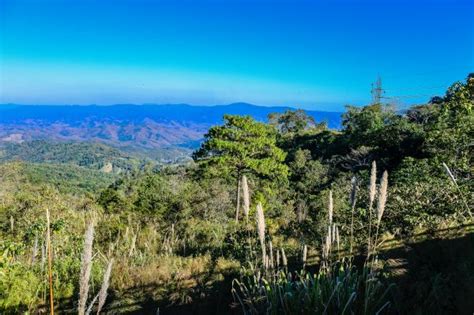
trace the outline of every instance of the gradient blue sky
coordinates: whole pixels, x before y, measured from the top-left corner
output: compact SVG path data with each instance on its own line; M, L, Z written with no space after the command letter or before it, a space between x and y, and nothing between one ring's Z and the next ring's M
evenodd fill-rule
M219 104L242 101L265 105L288 105L329 110L340 110L344 104L363 104L370 100L370 84L381 74L387 95L403 105L426 101L431 95L440 94L453 82L464 79L468 73L474 71L474 25L474 2L466 0L372 1L365 0L285 1L144 1L104 0L98 1L0 0L0 103L57 104L168 103Z

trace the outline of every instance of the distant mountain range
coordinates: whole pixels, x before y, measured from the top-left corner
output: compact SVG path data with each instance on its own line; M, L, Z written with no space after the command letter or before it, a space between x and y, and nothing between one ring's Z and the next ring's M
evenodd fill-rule
M260 121L266 121L269 113L282 112L293 108L287 107L273 107L259 106L243 103L235 103L228 105L204 106L195 106L183 104L167 105L119 105L103 106L91 105L87 106L67 105L18 105L10 104L0 105L0 143L20 143L25 141L38 140L65 141L85 141L100 142L115 146L142 149L154 149L178 147L191 149L198 146L209 127L221 123L224 114L249 115ZM341 112L306 111L318 121L327 121L330 128L339 128L341 119Z

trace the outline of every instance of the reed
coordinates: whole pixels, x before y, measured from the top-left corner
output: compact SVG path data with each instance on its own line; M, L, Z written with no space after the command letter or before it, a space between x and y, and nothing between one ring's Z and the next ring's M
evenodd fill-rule
M299 272L291 273L286 268L263 272L258 269L244 270L241 280L233 279L232 293L236 302L240 303L245 314L378 314L385 311L391 304L388 294L393 285L386 286L379 278L379 273L375 267L377 263L376 257L371 261L367 260L362 270L352 265L352 261L341 257L341 238L339 227L334 221L334 212L332 191L330 190L328 204L328 220L327 233L322 242L322 263L318 273L312 274L306 271L308 254L308 245L302 244L302 259L303 267ZM382 176L378 193L376 217L373 222L376 226L374 249L377 249L377 242L379 229L384 212L387 199L388 181L388 174L385 170ZM265 228L263 214L262 204L257 204L257 223L260 242L264 250ZM357 186L355 178L353 180L350 200L353 213L355 207ZM376 197L373 193L374 188L377 193L376 184L372 177L369 196L371 209ZM284 268L287 266L287 259L283 247L281 253ZM263 252L264 266L268 266L269 259ZM279 257L280 251L276 251L277 258L276 265L279 266ZM351 238L353 238L353 218L351 224ZM374 162L371 174L375 174L376 167ZM273 247L270 241L269 246L272 255ZM337 255L331 253L334 247L337 251ZM335 262L330 261L334 256ZM369 225L373 224L371 219Z
M377 222L375 239L374 244L374 252L376 252L378 240L379 229L383 214L384 214L385 207L387 199L388 179L388 172L384 170L381 181L380 186L378 199L377 210Z
M237 182L236 199L236 211L235 220L237 224L239 220L240 203L240 199L241 199L240 195L241 185L241 179L239 175L237 178Z
M280 250L277 249L276 254L276 268L279 268L280 264Z
M380 225L381 221L385 208L387 198L388 180L388 175L387 171L384 171L381 181L377 208L377 225Z
M284 248L281 248L282 259L282 263L285 268L288 266L287 258L285 252Z
M273 245L271 241L268 242L269 248L269 267L273 269L274 267L274 262L273 249Z
M107 296L107 292L109 285L113 262L113 258L109 260L106 271L105 271L101 288L99 292L99 300L97 310L97 314L99 314L105 304L105 303Z
M256 208L257 230L262 252L262 262L265 266L267 254L266 256L265 234L265 220L264 215L263 208L261 203L258 203Z
M288 315L299 314L382 314L391 306L388 296L392 286L386 286L378 279L371 274L369 268L365 267L360 271L349 263L342 263L314 274L303 271L293 273L281 270L267 279L259 273L249 273L240 279L234 279L232 285L232 294L236 302L240 304L244 314L283 314Z
M303 268L307 267L306 266L307 258L307 254L308 250L307 245L304 245L303 248L302 258Z
M329 193L328 211L328 218L329 224L331 227L333 220L333 197L332 190L330 190Z
M372 209L376 194L376 176L377 168L375 160L374 162L373 160L371 168L371 172L369 188L369 206L368 213L369 211L368 234L368 254L370 254L371 250L372 225Z
M246 220L248 220L248 217L250 209L250 196L247 178L244 174L242 177L242 190L243 206L243 210Z

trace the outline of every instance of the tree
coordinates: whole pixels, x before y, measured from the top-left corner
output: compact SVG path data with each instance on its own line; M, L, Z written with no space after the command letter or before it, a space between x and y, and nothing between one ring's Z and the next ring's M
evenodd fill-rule
M474 135L474 74L469 74L465 83L459 82L453 84L447 91L445 96L441 98L437 97L437 103L431 104L432 110L430 123L426 126L427 134L426 148L430 154L438 156L440 161L449 163L452 167L454 163L465 178L471 177L474 151L473 139Z
M236 180L236 220L238 220L240 198L239 194L240 188L240 179L243 174L248 173L263 179L275 180L282 179L286 179L288 172L288 168L283 162L285 159L286 153L276 146L276 137L277 133L276 129L272 126L256 121L249 116L225 115L223 125L211 127L205 137L200 149L193 153L193 159L204 167L212 165L218 167L221 172L225 174L229 174Z
M268 116L270 124L276 126L279 132L283 134L292 133L298 133L300 132L316 126L316 123L313 117L308 115L304 110L299 109L297 110L288 110L283 113L272 113Z

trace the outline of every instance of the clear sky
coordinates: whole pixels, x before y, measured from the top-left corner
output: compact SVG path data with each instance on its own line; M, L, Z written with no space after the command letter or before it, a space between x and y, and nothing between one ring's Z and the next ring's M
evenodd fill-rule
M463 79L474 70L474 0L398 0L355 0L273 1L265 0L193 1L55 0L0 0L0 103L47 104L178 103L203 104L221 104L241 101L264 105L288 105L329 110L340 110L343 104L364 104L370 100L370 85L380 74L387 95L404 105L425 101L432 95L443 93L450 83Z

